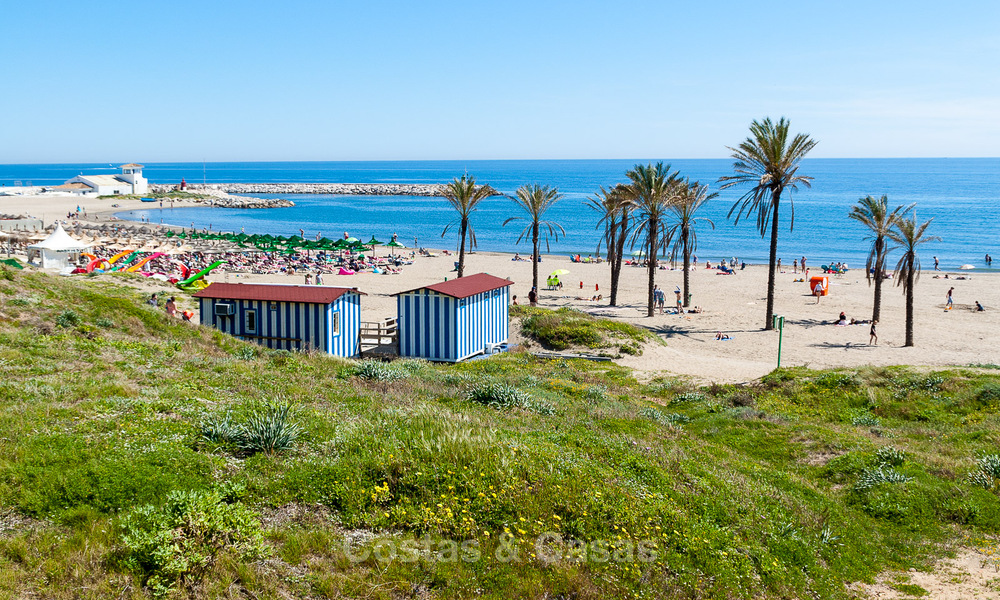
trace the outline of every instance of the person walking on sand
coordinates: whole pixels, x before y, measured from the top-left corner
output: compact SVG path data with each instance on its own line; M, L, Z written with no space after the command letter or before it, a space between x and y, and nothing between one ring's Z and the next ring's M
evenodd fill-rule
M806 263L806 258L807 257L803 256L800 259L800 263L799 263L802 270L805 271L807 270Z
M940 271L939 266L939 260L937 256L933 256L934 264L934 270L936 271Z
M877 347L877 342L878 338L877 333L876 326L878 322L877 320L873 320L871 324L870 333L870 338L869 345L876 345Z
M951 287L947 293L946 306L946 310L953 310L953 292L955 288Z
M304 276L304 281L307 286L311 284L311 274L312 273L306 272Z
M528 294L529 304L533 307L537 305L537 287L532 287Z
M813 294L815 295L816 299L816 304L820 304L820 299L822 295L824 290L822 280L818 280L813 290Z
M175 301L175 297L171 296L165 304L165 310L167 315L171 317L177 317L177 310Z
M315 283L318 287L323 285L323 276L322 271L318 271L315 278Z

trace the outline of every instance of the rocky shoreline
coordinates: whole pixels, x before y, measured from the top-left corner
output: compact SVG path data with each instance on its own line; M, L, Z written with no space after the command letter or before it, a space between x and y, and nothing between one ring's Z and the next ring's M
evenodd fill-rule
M197 184L188 186L189 191L206 193L217 192L228 194L325 194L348 195L402 195L436 197L441 196L440 185L436 184L375 184L331 183L223 183L219 184Z

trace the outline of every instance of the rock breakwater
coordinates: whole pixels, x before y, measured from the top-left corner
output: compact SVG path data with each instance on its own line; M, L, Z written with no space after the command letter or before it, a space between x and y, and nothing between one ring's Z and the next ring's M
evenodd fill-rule
M325 194L348 195L399 195L422 196L441 196L440 185L436 184L366 184L344 183L225 183L188 186L193 191L203 191L207 193L212 190L228 194Z

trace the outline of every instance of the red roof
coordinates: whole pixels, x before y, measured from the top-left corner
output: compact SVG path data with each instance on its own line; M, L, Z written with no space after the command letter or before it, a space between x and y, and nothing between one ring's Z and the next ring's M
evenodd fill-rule
M294 302L325 304L331 303L347 292L362 293L355 289L338 287L316 286L282 285L256 284L231 284L214 282L204 289L194 294L194 297L200 298Z
M436 284L430 285L400 293L395 295L426 289L449 296L460 299L512 285L512 281L483 273L479 273Z

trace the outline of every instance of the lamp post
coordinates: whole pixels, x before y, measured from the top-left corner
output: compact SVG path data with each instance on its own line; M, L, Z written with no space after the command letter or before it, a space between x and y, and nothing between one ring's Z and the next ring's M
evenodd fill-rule
M781 368L781 351L783 332L783 328L785 320L784 316L773 315L773 328L778 331L779 334L777 360L777 368Z

